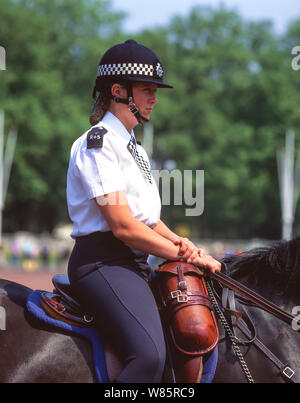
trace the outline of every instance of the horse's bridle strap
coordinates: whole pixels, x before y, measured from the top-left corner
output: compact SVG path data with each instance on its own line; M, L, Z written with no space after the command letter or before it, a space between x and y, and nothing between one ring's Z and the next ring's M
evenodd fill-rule
M208 277L216 280L240 295L246 298L253 303L264 310L272 314L287 323L292 324L294 317L274 304L237 281L227 276L221 272L207 272ZM254 345L266 355L280 370L280 374L286 381L294 383L300 383L300 382L296 375L294 370L287 364L283 364L256 336L253 340ZM237 325L246 336L251 337L251 334L248 328L241 322L237 320Z
M277 366L280 371L280 374L286 381L294 383L300 383L295 374L295 372L288 364L284 364L276 357L272 351L270 351L257 337L253 340L253 344L268 358ZM237 325L242 332L248 337L251 337L251 334L249 330L242 322L238 322Z
M226 316L230 317L231 327L232 325L232 331L238 344L244 345L248 345L252 344L255 339L257 335L256 329L249 315L244 309L239 311L236 308L235 294L233 290L228 290L230 288L224 287L222 291L222 306L225 312ZM237 330L240 317L244 321L247 326L247 331L249 328L249 334L247 334L248 340L241 340L237 335Z
M250 301L266 311L270 313L289 324L292 324L295 317L280 308L263 297L256 293L237 281L227 276L221 272L209 272L205 274L209 277L216 280L227 287L233 290L240 295L247 298Z

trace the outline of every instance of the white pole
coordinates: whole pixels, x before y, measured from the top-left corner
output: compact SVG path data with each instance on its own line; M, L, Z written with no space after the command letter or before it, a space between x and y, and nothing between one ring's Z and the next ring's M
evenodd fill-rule
M2 223L3 203L3 153L4 123L4 111L0 109L0 247L2 244Z
M294 180L294 147L295 139L294 132L290 130L286 133L285 144L285 150L278 155L278 168L281 199L282 223L282 238L288 240L292 239L293 231L293 226L295 207Z
M4 47L0 46L0 70L6 70L6 52Z
M150 160L152 159L153 149L153 131L154 133L153 125L150 123L148 123L144 125L144 144L143 144L146 151Z
M295 217L295 213L298 200L300 191L300 155L298 154L296 162L295 170L294 183L294 205L293 214Z
M3 206L4 208L6 197L7 191L10 175L14 154L18 134L17 129L14 129L10 130L7 138L4 156L4 162L3 167L4 165L3 187Z

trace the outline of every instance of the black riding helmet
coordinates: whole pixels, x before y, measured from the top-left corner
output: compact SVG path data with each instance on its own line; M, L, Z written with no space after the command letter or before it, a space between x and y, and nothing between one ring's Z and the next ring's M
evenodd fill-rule
M148 121L145 117L141 116L134 102L132 91L132 84L135 82L147 82L156 84L162 88L174 88L163 82L163 68L158 58L154 52L148 48L140 44L133 40L128 40L123 43L115 45L104 54L99 63L97 71L97 77L94 88L93 95L95 99L97 91L101 92L101 89L109 83L119 82L126 86L128 94L128 98L124 99L123 98L113 97L114 101L123 103L129 105L129 109L141 124Z

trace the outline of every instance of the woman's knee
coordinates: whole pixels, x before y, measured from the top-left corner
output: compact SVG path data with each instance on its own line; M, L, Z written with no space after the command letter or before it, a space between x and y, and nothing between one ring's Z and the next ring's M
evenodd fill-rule
M139 367L138 371L144 374L145 382L160 382L163 372L165 364L166 354L164 345L158 346L152 342L150 343L145 343L143 350L138 353L137 358L137 367Z

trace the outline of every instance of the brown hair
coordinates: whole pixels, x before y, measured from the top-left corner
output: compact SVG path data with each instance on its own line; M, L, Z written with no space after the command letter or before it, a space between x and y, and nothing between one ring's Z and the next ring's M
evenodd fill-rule
M101 86L96 82L93 95L95 97L98 90L99 94L93 107L90 116L90 124L93 126L97 124L103 117L109 108L112 99L111 88L114 83L117 83L123 87L127 88L127 93L129 93L130 84L126 80L118 79L114 79L104 84L102 82Z
M111 99L111 86L107 86L109 87L103 87L100 92L92 109L89 120L91 125L93 126L97 124L103 117L109 108L110 103Z

